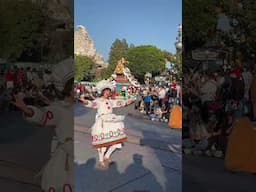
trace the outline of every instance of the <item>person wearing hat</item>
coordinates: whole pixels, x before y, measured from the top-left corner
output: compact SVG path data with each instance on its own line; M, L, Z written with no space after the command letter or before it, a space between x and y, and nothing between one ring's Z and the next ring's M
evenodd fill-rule
M69 58L59 63L55 66L53 71L54 83L56 91L59 95L60 99L51 103L46 107L42 108L34 107L36 106L27 105L19 95L15 95L15 101L13 102L22 112L23 110L24 117L27 121L41 125L40 127L49 126L53 127L55 131L55 137L53 137L51 146L52 150L51 157L45 166L40 172L41 178L41 187L43 191L64 191L65 189L69 189L69 191L73 191L73 163L74 159L73 154L74 154L73 147L73 119L74 85L73 58Z
M98 166L101 169L107 169L107 166L113 162L110 158L111 154L117 149L122 147L121 143L127 139L125 131L125 127L123 121L125 116L113 114L112 108L125 106L134 101L130 99L126 101L122 100L110 100L111 92L115 86L114 82L112 82L107 80L103 80L97 84L97 90L101 96L93 101L89 101L84 99L83 95L81 95L80 100L82 102L88 107L97 108L97 114L96 112L95 122L91 129L92 141L92 146L98 150L99 161Z

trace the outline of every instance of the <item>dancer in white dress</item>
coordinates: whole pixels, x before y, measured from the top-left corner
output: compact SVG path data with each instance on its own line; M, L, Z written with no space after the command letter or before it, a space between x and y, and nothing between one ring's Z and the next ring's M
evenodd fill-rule
M41 183L41 187L44 192L48 192L61 191L70 192L74 191L73 188L73 163L74 159L73 140L73 113L74 91L73 85L74 79L73 64L73 60L71 57L56 65L53 73L55 81L54 82L55 86L60 93L62 93L63 99L52 103L48 106L43 108L39 108L34 106L27 106L24 102L22 98L16 95L14 104L23 111L25 119L31 122L39 124L43 126L52 126L55 130L55 136L52 140L52 153L51 157L44 168L41 171L42 176Z
M103 80L97 84L97 89L101 96L93 101L89 101L84 99L83 95L81 95L80 99L85 105L85 106L93 108L97 108L97 112L94 125L91 127L92 143L93 147L97 148L99 157L99 162L98 166L102 169L106 169L108 164L112 163L112 160L110 158L111 154L117 149L122 147L122 142L128 139L127 138L123 121L125 116L113 114L112 108L125 106L133 102L131 99L127 100L113 100L109 99L112 90L114 85L111 81Z

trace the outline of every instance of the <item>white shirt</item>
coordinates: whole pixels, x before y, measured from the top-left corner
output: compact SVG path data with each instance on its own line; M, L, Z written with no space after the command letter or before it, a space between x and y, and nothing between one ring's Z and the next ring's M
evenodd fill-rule
M52 80L51 75L45 73L43 76L44 83L45 85L49 85L50 84Z
M215 81L213 80L209 80L200 88L201 98L202 102L204 103L206 101L214 101L216 96L217 86Z
M32 73L29 71L28 70L26 74L27 76L27 80L30 81L34 78L32 78Z
M164 99L166 94L166 93L165 89L161 89L159 92L159 97L160 99Z
M181 90L181 86L177 84L176 87L177 93L177 97L176 95L177 98L180 97Z
M244 93L244 97L247 99L249 99L249 92L251 85L253 77L251 73L252 72L247 71L249 72L243 72L242 75L244 82L244 90L245 88Z
M39 77L37 73L36 72L32 72L32 79L35 80L39 79Z

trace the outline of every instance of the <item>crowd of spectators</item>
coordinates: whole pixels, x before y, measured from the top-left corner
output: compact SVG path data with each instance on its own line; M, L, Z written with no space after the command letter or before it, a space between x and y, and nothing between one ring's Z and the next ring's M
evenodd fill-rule
M231 133L235 120L243 116L248 116L252 122L256 120L256 80L255 71L254 71L248 67L241 67L237 66L226 70L219 70L215 72L187 72L183 74L183 136L183 150L185 154L206 155L221 158L225 157L226 150L230 133Z
M155 85L143 86L138 90L137 95L137 99L135 103L135 109L139 110L142 113L149 116L152 121L159 121L168 122L172 106L181 104L182 97L181 88L181 82L171 82L165 86L159 85Z
M121 87L119 91L112 91L112 99L116 99L117 97L126 98L136 97L135 104L135 109L146 115L153 121L159 121L168 122L171 109L173 105L177 104L181 104L181 82L172 82L165 86L158 85L142 85L139 87L135 87L131 85L125 87ZM80 98L80 95L84 95L87 100L93 100L99 96L95 88L92 84L81 83L77 83L75 87L76 98Z
M5 70L1 72L0 96L0 111L11 111L16 110L15 106L11 103L14 99L14 95L19 94L23 97L26 104L30 104L38 106L43 106L47 105L57 97L56 89L54 87L52 78L50 70L38 71L35 69L18 67L13 67L15 68Z

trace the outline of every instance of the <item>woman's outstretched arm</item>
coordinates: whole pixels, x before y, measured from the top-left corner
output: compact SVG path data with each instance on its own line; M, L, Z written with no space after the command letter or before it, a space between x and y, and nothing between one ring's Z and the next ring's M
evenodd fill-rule
M79 99L79 101L80 101L87 107L93 108L97 108L98 107L98 103L96 99L92 101L84 99L84 95L81 95Z
M26 120L30 122L35 123L42 126L55 126L57 121L58 115L57 107L51 106L40 108L34 106L26 105L24 101L23 102L23 98L18 95L14 95L15 100L13 103L14 105L22 111Z

